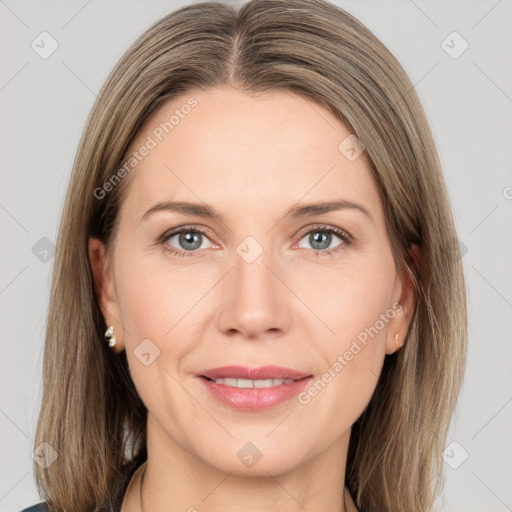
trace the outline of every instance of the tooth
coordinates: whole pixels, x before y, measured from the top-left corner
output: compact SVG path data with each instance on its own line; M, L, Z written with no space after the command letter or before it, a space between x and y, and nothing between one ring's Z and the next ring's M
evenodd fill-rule
M266 388L294 382L294 379L258 379L256 380L236 378L219 378L214 380L216 383L239 388Z
M257 388L263 388L270 387L274 385L272 379L267 379L269 380L255 380L254 383L254 387Z
M236 380L236 387L241 388L253 388L254 386L254 381L249 379L243 379L239 378L237 379Z

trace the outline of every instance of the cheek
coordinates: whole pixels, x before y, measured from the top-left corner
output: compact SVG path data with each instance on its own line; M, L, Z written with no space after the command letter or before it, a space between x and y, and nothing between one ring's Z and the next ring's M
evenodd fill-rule
M316 321L308 321L306 328L311 330L308 335L311 340L318 340L317 348L325 365L323 371L311 387L306 389L302 397L302 403L315 408L315 414L325 415L323 420L335 428L347 421L352 424L363 411L370 399L375 389L385 356L385 340L389 322L395 315L395 311L389 304L395 277L393 264L383 260L368 262L368 266L353 266L332 271L321 280L312 279L309 285L302 286L301 297L307 297L311 308L328 328ZM325 334L318 336L320 330Z
M294 285L297 294L314 315L307 314L308 323L318 331L309 333L313 339L325 339L328 347L341 349L350 341L379 320L381 314L385 314L389 307L395 278L393 262L385 258L357 258L350 262L336 267L325 267L316 269L314 273L310 271L299 274L308 277L301 277ZM379 330L386 331L383 327L379 321ZM321 331L322 337L318 338Z
M164 256L146 253L130 255L119 251L119 262L116 266L116 292L124 324L128 332L128 338L133 344L138 338L152 336L161 340L166 337L170 337L173 329L177 329L181 320L193 306L197 304L206 291L205 274L201 274L186 266L172 266L166 261Z
M176 381L183 357L192 350L195 342L190 330L187 313L199 299L202 292L185 279L180 279L179 275L170 275L169 269L154 263L149 263L145 255L127 255L123 257L120 250L116 272L116 290L123 329L124 343L131 375L138 393L147 408L165 415L176 408L180 402L186 399Z
M185 265L172 266L162 257L156 257L148 253L133 254L120 250L116 265L116 292L123 328L123 335L128 358L136 380L141 364L137 360L144 348L144 353L149 352L151 357L158 356L158 364L147 366L155 371L144 371L146 367L142 367L145 381L141 384L148 388L150 380L156 378L156 368L165 369L175 374L183 357L194 348L197 338L195 331L198 317L205 314L204 308L207 301L203 299L208 290L212 285L205 272L200 273Z

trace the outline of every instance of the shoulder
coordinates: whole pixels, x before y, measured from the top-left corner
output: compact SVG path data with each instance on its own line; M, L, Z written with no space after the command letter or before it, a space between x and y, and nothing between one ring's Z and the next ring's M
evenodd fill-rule
M23 509L21 512L47 512L46 503L47 502L41 502L39 503L34 505L28 508Z
M119 512L125 492L134 473L141 465L141 460L134 460L125 467L124 467L121 475L114 487L113 492L113 499L100 506L99 511L104 512ZM19 512L50 512L46 501L43 501L22 510Z

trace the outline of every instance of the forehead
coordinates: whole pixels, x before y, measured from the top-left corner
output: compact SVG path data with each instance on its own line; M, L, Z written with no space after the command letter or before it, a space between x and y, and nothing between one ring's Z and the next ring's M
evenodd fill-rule
M228 87L191 91L164 103L146 120L128 151L144 152L130 177L131 182L124 202L130 205L129 212L149 207L152 203L163 200L191 200L215 205L217 210L229 209L252 208L251 213L264 215L271 208L275 211L292 206L303 198L307 202L342 198L363 201L375 216L379 216L380 200L365 153L355 159L348 159L343 149L350 132L327 108L301 96L285 91L274 91L261 94L247 94ZM144 145L151 149L142 151Z

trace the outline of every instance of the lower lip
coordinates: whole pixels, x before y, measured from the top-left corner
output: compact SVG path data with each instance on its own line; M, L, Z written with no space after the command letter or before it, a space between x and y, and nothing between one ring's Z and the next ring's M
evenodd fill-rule
M287 384L283 384L266 388L239 388L216 383L203 377L199 377L211 394L221 402L239 410L255 412L267 409L277 405L299 394L310 381L313 377L307 377Z

